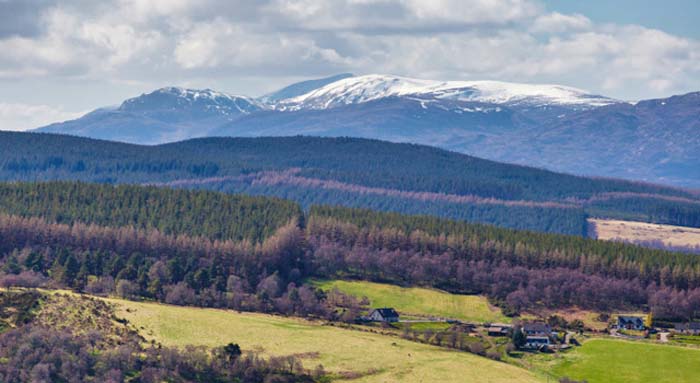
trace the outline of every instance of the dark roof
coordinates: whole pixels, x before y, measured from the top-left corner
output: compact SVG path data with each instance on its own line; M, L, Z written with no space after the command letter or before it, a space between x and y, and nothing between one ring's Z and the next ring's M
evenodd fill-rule
M544 323L538 322L534 322L532 323L525 323L523 326L524 331L527 332L547 333L551 332L551 327L548 325Z
M633 316L619 316L618 319L618 323L622 322L623 323L638 322L639 324L643 324L643 320L641 317Z
M392 308L377 308L372 311L376 311L384 318L399 317L399 314Z

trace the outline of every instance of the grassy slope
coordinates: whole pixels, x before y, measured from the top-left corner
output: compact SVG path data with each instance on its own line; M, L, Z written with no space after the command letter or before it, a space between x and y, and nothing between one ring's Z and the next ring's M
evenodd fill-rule
M421 288L404 288L392 285L360 281L351 281L333 280L331 281L313 281L315 285L324 290L329 290L336 287L342 292L359 297L365 296L369 298L372 307L395 307L400 314L443 317L476 322L510 322L509 318L505 317L499 310L491 308L485 298L481 296L451 294L440 290Z
M573 379L585 379L590 383L647 383L664 382L687 383L700 381L700 350L673 346L608 339L593 339L586 342L583 346L563 355L563 358L550 361L544 368L556 376L567 376Z
M524 382L540 382L538 378L523 369L466 353L457 352L377 334L322 325L321 323L261 314L239 313L221 310L192 308L117 300L110 300L118 305L119 315L126 318L139 329L149 339L154 339L166 345L176 346L193 345L219 346L232 342L239 343L244 350L259 350L269 354L282 355L319 352L319 357L303 359L307 368L312 368L321 363L328 372L358 372L377 371L352 382L412 383L417 382Z

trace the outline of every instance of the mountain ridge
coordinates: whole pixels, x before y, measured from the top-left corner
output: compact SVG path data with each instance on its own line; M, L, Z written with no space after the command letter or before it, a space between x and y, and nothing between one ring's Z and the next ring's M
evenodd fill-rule
M310 135L330 137L348 136L431 145L497 161L534 166L567 173L628 179L700 188L700 92L632 103L595 95L567 86L522 84L487 81L431 81L384 75L355 76L343 74L297 83L257 99L244 96L234 96L210 90L190 90L182 88L163 88L128 100L115 109L101 109L74 120L38 128L41 132L63 133L117 141L156 144L210 136L244 137Z
M426 99L442 99L500 104L515 104L520 103L537 106L553 104L564 105L576 105L584 107L593 107L607 105L620 102L609 98L590 94L577 88L550 84L529 84L495 81L434 81L388 75L372 74L341 79L297 97L279 101L284 111L289 104L292 109L299 108L326 109L333 106L360 103L393 96L414 96Z

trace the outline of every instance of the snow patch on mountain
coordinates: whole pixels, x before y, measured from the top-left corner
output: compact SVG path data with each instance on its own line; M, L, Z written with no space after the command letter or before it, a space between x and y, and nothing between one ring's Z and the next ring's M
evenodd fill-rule
M177 87L164 87L147 94L124 101L119 108L119 110L126 111L133 111L149 109L176 109L200 106L207 110L226 115L231 114L248 114L258 110L270 108L265 104L253 98L240 95L232 95L208 89L200 90Z
M444 99L458 101L503 104L525 104L534 106L561 105L590 108L613 104L620 101L601 96L593 95L576 88L558 85L523 84L494 81L440 81L416 79L397 76L375 74L348 78L337 81L299 96L279 101L275 108L282 110L325 109L344 105L362 103L388 97L397 97L410 96L431 99Z

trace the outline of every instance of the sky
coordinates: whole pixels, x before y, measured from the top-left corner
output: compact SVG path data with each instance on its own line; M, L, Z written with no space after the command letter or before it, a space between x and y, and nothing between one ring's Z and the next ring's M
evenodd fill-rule
M564 84L622 100L637 100L700 91L700 0L585 0L221 0L0 0L0 130L24 130L76 117L99 107L115 105L128 98L168 85L213 89L229 93L259 96L297 81L346 72L358 74L381 73L440 80L487 80Z

